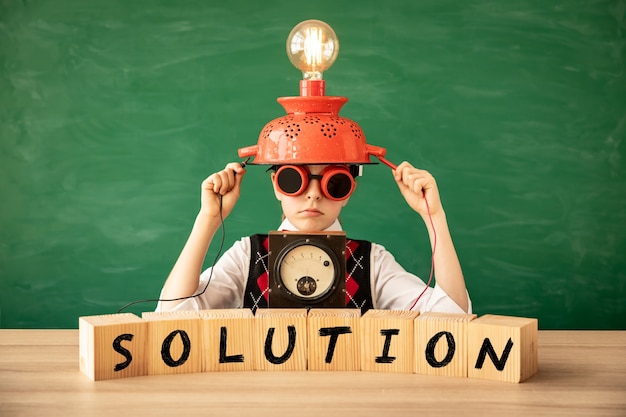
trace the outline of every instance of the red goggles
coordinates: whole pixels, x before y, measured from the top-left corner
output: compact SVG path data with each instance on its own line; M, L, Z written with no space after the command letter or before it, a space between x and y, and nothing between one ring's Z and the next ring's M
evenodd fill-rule
M275 183L280 192L288 196L296 196L305 192L311 179L316 179L320 181L321 189L325 197L331 200L338 201L348 198L354 190L355 186L355 182L353 176L348 167L337 165L332 165L325 168L319 175L311 174L308 168L303 165L282 165L277 171L274 178Z

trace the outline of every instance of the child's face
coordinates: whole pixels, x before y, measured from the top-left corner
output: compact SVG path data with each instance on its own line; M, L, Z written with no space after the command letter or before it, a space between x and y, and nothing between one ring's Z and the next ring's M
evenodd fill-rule
M281 203L283 212L287 219L299 230L305 232L322 231L331 225L338 218L342 208L348 203L349 197L343 200L338 201L327 198L323 193L318 179L310 179L308 186L303 193L296 196L288 196L279 191L274 180L275 173L272 173L272 182L276 197ZM328 165L307 165L311 174L316 175L320 174Z

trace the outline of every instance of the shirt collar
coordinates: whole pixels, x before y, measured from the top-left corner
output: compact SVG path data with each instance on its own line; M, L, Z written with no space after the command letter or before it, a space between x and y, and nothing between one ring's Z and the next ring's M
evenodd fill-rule
M285 219L281 224L278 230L285 231L300 231L287 219ZM337 219L327 228L323 230L325 231L341 231L343 230L339 221Z

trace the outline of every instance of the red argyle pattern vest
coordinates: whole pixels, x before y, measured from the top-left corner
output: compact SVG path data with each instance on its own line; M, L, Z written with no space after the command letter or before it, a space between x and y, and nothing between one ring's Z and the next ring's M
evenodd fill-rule
M373 301L370 280L370 262L371 242L367 241L346 239L346 308L360 308L362 313L373 307ZM250 235L251 249L251 254L248 278L244 296L244 308L250 308L254 312L259 308L267 308L269 297L268 251L269 239L267 234Z

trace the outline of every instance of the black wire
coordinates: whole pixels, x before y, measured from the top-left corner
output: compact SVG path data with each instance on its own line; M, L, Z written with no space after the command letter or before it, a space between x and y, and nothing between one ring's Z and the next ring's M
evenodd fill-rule
M131 306L136 304L150 302L160 302L179 301L196 297L203 295L206 291L211 281L215 265L221 255L225 239L225 231L223 215L222 210L222 195L219 195L219 211L220 217L221 239L220 245L216 256L211 267L211 270L206 284L202 291L196 294L189 296L182 297L170 299L151 299L137 300L129 303L120 308L117 312L117 314L121 313L122 311Z

